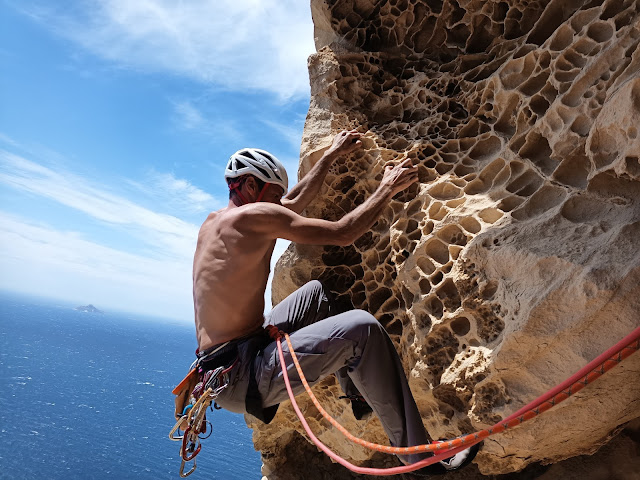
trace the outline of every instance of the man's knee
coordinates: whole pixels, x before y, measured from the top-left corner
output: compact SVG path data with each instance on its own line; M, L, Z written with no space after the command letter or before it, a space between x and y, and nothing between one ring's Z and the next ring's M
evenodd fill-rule
M356 309L342 314L348 316L347 324L349 325L349 330L359 335L363 334L364 336L375 335L384 331L382 326L373 315L364 310Z
M310 291L319 292L319 293L324 292L324 287L320 281L316 280L312 280L308 282L304 285L304 289L309 289Z
M328 315L326 316L335 314L333 310L334 301L334 297L332 293L328 290L325 287L320 281L316 280L311 280L305 284L304 288L308 288L314 297L318 299L321 304L325 304L328 309L326 313Z

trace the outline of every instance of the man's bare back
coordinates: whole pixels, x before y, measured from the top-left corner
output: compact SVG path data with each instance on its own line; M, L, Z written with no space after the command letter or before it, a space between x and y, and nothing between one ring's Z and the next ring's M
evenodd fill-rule
M263 324L264 296L270 269L270 259L276 242L262 237L245 235L234 226L243 216L233 209L225 208L210 215L201 227L194 259L193 274L194 301L197 335L200 350L204 350L214 345L247 335L258 329ZM239 208L251 208L247 206Z
M367 231L375 222L393 196L417 181L417 168L412 166L410 160L405 160L398 165L386 167L380 186L365 202L336 222L303 217L299 215L317 194L332 163L338 158L361 148L361 134L352 131L342 132L335 137L332 145L311 169L285 197L283 187L270 183L262 187L251 174L237 185L238 195L232 195L227 207L209 215L200 230L193 264L193 290L197 339L201 352L211 347L252 333L263 325L264 297L275 240L281 238L304 244L331 245L349 245Z

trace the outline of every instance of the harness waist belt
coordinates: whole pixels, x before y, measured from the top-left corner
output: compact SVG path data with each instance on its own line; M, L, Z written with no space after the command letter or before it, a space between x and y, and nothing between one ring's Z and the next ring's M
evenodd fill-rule
M262 399L258 389L258 384L255 378L255 358L272 340L263 328L262 329L255 334L212 347L198 354L197 366L204 372L220 367L228 367L238 360L240 353L249 363L249 379L245 401L245 411L267 424L271 422L277 411L279 404L264 408L262 403Z
M239 340L235 340L233 341L227 342L217 349L207 349L210 350L198 354L197 366L198 366L205 372L221 366L228 367L232 365L238 358L238 346Z

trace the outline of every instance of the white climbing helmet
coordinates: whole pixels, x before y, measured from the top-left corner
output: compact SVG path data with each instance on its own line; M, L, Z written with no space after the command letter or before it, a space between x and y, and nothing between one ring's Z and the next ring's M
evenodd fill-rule
M285 169L281 162L274 156L263 150L252 148L245 148L238 151L231 156L227 164L225 171L225 179L236 178L245 175L250 174L255 176L266 183L272 183L281 186L286 194L288 187L288 177Z

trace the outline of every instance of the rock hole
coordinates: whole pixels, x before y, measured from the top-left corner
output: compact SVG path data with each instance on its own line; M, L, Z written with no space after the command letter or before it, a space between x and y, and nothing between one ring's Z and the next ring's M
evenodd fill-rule
M440 264L444 265L448 262L449 258L449 253L447 247L440 240L436 239L431 239L425 246L425 250L427 255Z
M457 288L455 284L451 278L447 278L437 290L436 293L446 307L451 310L455 310L461 306L461 299Z
M439 284L443 279L443 273L440 271L439 270L436 274L431 277L431 282L435 285Z
M625 159L625 163L626 171L631 174L631 176L636 178L636 179L640 178L640 161L638 157L634 156L626 156Z
M529 104L532 111L536 113L540 117L544 115L550 106L549 102L544 96L540 95L536 95L531 98L531 100Z
M443 305L441 301L435 296L433 296L427 301L426 306L427 312L429 313L438 319L442 318L443 312Z
M470 330L470 321L465 317L457 317L450 323L450 327L454 334L458 336L463 336L467 334Z
M516 212L513 212L512 216L518 220L522 220L535 217L545 212L562 203L566 197L567 193L564 188L550 185L545 185L537 191L534 195L530 197L526 204Z
M476 160L482 160L492 158L500 152L502 146L499 138L495 136L491 136L486 139L481 140L476 144L469 154L469 158Z
M571 186L579 188L585 188L587 184L587 179L591 166L589 158L582 154L578 155L568 155L553 173L553 178L562 183Z
M506 188L508 192L517 194L521 196L528 196L535 192L543 182L543 180L534 170L527 170L508 184Z
M459 245L466 245L467 241L467 237L457 225L449 225L438 232L437 236L445 242L445 243Z
M424 278L419 281L419 285L420 291L423 295L429 294L431 291L431 285L428 279Z
M424 236L428 235L432 233L434 228L434 224L432 221L429 221L423 226L422 231Z
M435 270L435 266L433 264L428 258L424 257L420 257L417 261L418 268L425 274L428 275L432 274Z
M496 282L489 281L483 288L481 292L481 295L483 299L487 300L491 300L494 296L497 291L498 285Z
M609 23L605 22L593 22L587 29L587 34L590 38L599 43L603 43L611 38L613 34L613 27Z
M502 212L495 208L485 208L478 213L478 216L486 223L492 224L499 220L503 216Z
M448 200L452 199L457 198L462 194L462 190L454 185L448 182L443 182L445 183L440 183L431 188L428 193L434 198L440 200Z
M373 314L375 314L385 301L391 297L392 293L390 289L385 287L380 287L369 295L368 300L370 312Z
M558 51L564 50L566 48L572 43L574 34L572 29L566 24L560 26L556 31L550 43L551 50Z
M472 217L465 217L460 221L460 225L468 232L473 234L477 234L481 229L481 225L477 220Z
M518 197L514 195L502 199L497 208L504 212L509 212L511 211L523 203L524 199Z
M570 127L571 131L572 131L582 137L586 137L590 131L591 125L591 121L587 117L583 115L578 115L572 123Z
M523 158L527 158L540 168L545 174L550 175L557 165L557 162L550 157L552 151L546 138L537 132L533 131L526 136L526 142L520 150L519 153Z

